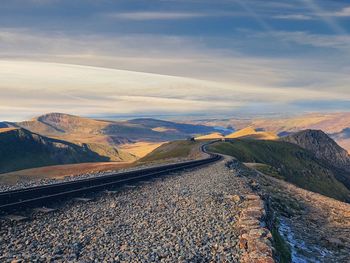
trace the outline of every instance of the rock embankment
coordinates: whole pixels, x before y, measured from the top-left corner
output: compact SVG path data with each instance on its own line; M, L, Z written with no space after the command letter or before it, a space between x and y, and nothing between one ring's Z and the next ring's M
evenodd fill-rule
M279 244L280 246L287 245L282 252L286 253L288 249L292 262L311 262L348 263L350 252L350 204L338 201L334 199L309 191L302 189L284 181L263 174L252 169L250 169L241 164L237 164L234 171L255 184L256 191L260 196L264 196L269 202L270 209L276 219L274 222L279 235L284 240L284 244ZM280 254L281 257L287 256Z
M240 260L241 263L271 263L275 262L273 258L272 236L270 232L267 228L263 226L266 215L263 201L261 199L258 195L251 194L245 196L242 205L242 209L239 215L238 220L235 225L239 233L239 247L242 251L242 254Z
M48 262L52 261L63 262L217 262L238 262L249 253L260 251L261 247L250 238L257 236L262 239L269 238L269 234L258 227L263 211L261 200L254 195L244 179L234 175L225 165L225 160L206 167L173 175L157 180L123 188L114 193L97 195L91 203L69 202L53 213L33 216L30 220L23 222L16 222L1 221L0 238L0 262L10 262L15 259L34 262ZM247 241L248 250L240 249L240 238L249 237ZM265 255L271 255L267 248ZM255 260L245 262L265 262Z

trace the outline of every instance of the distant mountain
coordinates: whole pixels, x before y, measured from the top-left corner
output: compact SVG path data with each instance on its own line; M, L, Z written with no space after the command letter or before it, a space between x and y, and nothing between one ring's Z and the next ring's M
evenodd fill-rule
M299 145L301 147L310 151L315 154L316 157L320 159L328 162L336 167L341 168L350 169L350 157L347 151L342 148L337 143L321 130L305 130L303 131L297 132L281 138L281 140Z
M204 134L212 132L215 130L214 128L209 126L201 125L186 124L173 122L148 118L144 118L140 119L134 119L127 122L129 123L138 124L156 131L161 131L168 132L166 131L174 132L182 134L190 135L199 134Z
M255 129L251 127L247 127L243 129L242 129L225 136L225 138L229 139L240 138L246 138L262 140L274 140L278 138L278 136L272 132L267 132L263 130Z
M141 141L163 141L186 138L195 134L211 132L215 130L213 127L198 125L184 124L147 118L145 119L136 119L128 121L112 121L98 120L59 113L51 113L40 116L29 121L14 123L13 125L17 127L21 127L46 136L58 138L73 142L96 143L100 144L117 145L130 142Z
M7 128L12 126L7 123L5 122L0 122L0 128Z
M261 118L263 117L255 118L238 118L216 119L200 120L190 122L193 124L202 124L202 125L231 127L235 129L243 129L247 127L251 127L254 129L262 129L266 131L275 133L281 136L291 133L307 129L319 129L330 135L338 144L350 152L350 137L347 132L350 127L350 112L343 112L339 113L315 113L291 116L281 117Z
M89 162L105 162L110 160L110 157L102 156L91 150L85 145L80 146L75 144L60 140L50 138L36 134L24 129L0 129L0 173L2 173L24 169L51 165L66 164Z
M137 142L161 142L187 138L199 133L204 133L216 130L212 127L198 125L184 124L147 118L148 119L136 119L128 121L114 121L98 120L60 113L49 113L26 121L14 123L4 122L0 123L4 127L12 127L27 130L35 134L66 142L76 146L81 147L98 155L109 161L134 161L139 158L128 151L128 149L121 149L123 144L131 144Z
M212 150L224 154L233 156L243 162L264 164L268 167L261 172L272 175L290 182L302 188L322 194L343 201L350 202L350 185L346 185L349 174L332 166L326 161L317 158L313 152L305 149L293 143L278 140L274 141L264 140L257 140L238 139L228 142L219 142L209 147Z
M337 132L329 135L333 138L335 140L350 153L350 127L344 129L339 132Z
M195 140L214 140L223 139L224 137L224 135L218 132L213 132L215 133L212 133L196 137Z

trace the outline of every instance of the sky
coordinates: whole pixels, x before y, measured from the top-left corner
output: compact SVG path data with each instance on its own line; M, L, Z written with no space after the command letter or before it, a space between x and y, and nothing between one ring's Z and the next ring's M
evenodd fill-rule
M226 117L334 111L348 111L350 107L350 2L342 0L151 0L2 0L0 7L0 120L22 120L48 112L62 112L86 116L185 116Z

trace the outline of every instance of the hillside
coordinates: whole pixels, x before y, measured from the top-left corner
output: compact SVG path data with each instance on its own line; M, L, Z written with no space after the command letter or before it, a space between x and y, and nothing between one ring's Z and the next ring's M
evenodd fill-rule
M240 138L245 138L261 140L274 140L278 138L279 137L275 134L271 132L261 131L259 131L251 127L247 127L243 129L242 129L230 134L225 136L225 138L229 139Z
M276 177L281 178L294 184L302 188L328 196L343 201L350 201L350 191L341 182L336 179L336 172L326 163L319 159L309 151L291 143L280 141L274 141L260 140L262 141L243 139L238 139L228 142L217 142L210 147L210 150L220 153L233 156L242 162L257 163L265 164L271 166L271 170L273 170Z
M201 143L187 140L188 141L175 141L164 144L157 148L147 155L139 160L139 162L160 162L173 159L173 160L180 159L196 159L202 156L202 152L200 151L200 147Z
M110 160L110 157L102 156L92 151L87 146L79 146L71 143L42 136L23 129L11 129L0 132L0 173L2 173L24 169L50 165L79 163L86 162L105 162Z
M211 132L214 130L213 127L202 125L198 125L179 123L149 118L143 118L141 119L137 119L129 120L128 123L141 125L145 127L149 128L155 131L169 132L173 132L186 135L203 134Z

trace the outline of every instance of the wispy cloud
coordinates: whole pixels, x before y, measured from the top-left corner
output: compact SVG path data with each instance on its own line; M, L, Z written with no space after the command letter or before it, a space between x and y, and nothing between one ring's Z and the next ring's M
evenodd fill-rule
M107 17L112 18L118 19L135 20L170 20L187 19L204 17L207 15L205 14L199 13L195 13L173 12L130 12L128 13L112 13L106 14Z
M284 15L277 15L272 17L276 19L295 20L310 20L315 19L312 16L303 14L288 14Z
M346 7L339 11L337 11L332 13L328 13L329 15L339 17L350 17L350 6L348 7Z
M345 32L337 23L333 18L346 18L350 17L350 7L344 7L340 10L326 11L321 8L317 3L311 0L300 0L311 10L309 11L304 10L303 13L296 12L294 13L288 13L280 15L274 15L271 17L275 19L296 20L316 20L320 19L322 20L337 32Z
M307 45L315 47L338 49L342 51L346 51L346 55L350 53L350 35L336 35L314 34L303 31L296 31L292 32L286 31L275 31L271 34L283 41L296 43L302 45Z
M182 20L188 19L205 18L214 17L237 16L241 16L242 14L230 12L178 12L156 11L151 11L149 12L124 12L108 13L102 14L104 17L116 19L127 20L141 21L152 20Z
M349 94L336 93L325 90L291 89L254 86L243 84L224 83L152 74L140 73L101 68L52 63L0 61L0 88L2 96L0 98L0 109L12 112L33 112L37 114L50 111L64 111L68 108L72 113L85 115L94 114L104 114L160 113L205 113L209 111L216 114L229 114L236 109L253 103L264 104L272 103L287 104L302 100L350 100Z
M284 109L294 101L303 99L324 101L331 98L338 102L340 98L348 99L350 40L347 27L350 9L344 1L312 0L279 1L244 0L193 1L179 0L169 1L157 0L158 5L150 5L148 0L127 1L61 0L14 0L4 2L0 7L0 24L9 26L0 30L0 58L14 61L54 62L64 64L49 72L45 70L46 65L39 67L30 66L10 72L7 67L1 67L0 105L9 112L21 112L14 109L30 112L31 107L43 111L55 106L58 110L71 107L79 114L93 108L100 113L104 111L112 113L116 104L119 112L135 112L146 107L142 102L147 100L148 112L168 110L209 111L214 108L226 112L243 104L276 105ZM137 74L127 79L113 69L153 73L158 74L156 78L144 80ZM169 77L167 81L159 80L159 75L169 75L195 79L196 81L177 81ZM29 71L40 83L31 78L32 88L21 90L22 84L27 87L30 82L23 74ZM11 90L6 89L11 83L2 81L11 75L16 82ZM40 93L44 95L40 101L33 96ZM86 66L96 66L98 70L90 71ZM79 66L70 66L66 64L82 65L84 70L78 71ZM103 87L103 92L97 94L96 87ZM56 98L65 102L61 106L57 104ZM55 94L64 85L65 90ZM44 73L36 74L32 68ZM68 68L67 73L62 75L62 71ZM38 91L37 86L45 87ZM21 28L25 24L27 28Z

